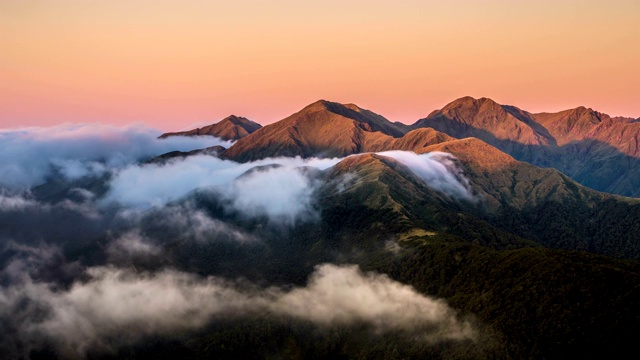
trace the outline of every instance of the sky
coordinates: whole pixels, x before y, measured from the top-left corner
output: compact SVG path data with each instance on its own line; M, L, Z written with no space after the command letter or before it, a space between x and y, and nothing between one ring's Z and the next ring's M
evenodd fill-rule
M96 123L122 125L140 122L167 132L215 122L233 113L264 124L275 122L319 99L356 104L396 121L412 123L461 96L486 97L533 112L554 112L583 105L614 116L640 117L640 1L454 0L446 2L421 0L313 1L273 0L269 1L65 0L0 0L0 128L50 126L62 123Z

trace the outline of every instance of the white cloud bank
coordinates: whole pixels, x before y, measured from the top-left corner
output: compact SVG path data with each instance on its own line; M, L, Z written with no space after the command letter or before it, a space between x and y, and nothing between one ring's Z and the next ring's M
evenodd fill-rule
M174 150L187 151L217 145L228 147L233 144L211 136L195 137L172 137L165 139L157 139L160 131L141 125L118 127L106 125L84 124L66 124L50 127L37 127L7 130L0 130L0 187L21 190L41 184L55 171L71 180L91 175L98 176L113 168L120 167Z
M266 192L272 191L282 193L287 184L279 182L288 175L299 177L294 173L299 173L298 167L309 166L323 170L338 163L341 159L336 158L332 159L270 158L248 163L239 163L210 156L200 155L188 157L184 159L175 159L164 164L132 165L118 172L111 182L111 189L105 200L117 202L126 206L138 208L145 208L162 205L183 197L188 193L198 188L215 187L234 191L239 195L250 186L260 187ZM238 180L235 185L236 189L225 188L241 175L255 167L266 167ZM263 181L256 183L254 180L257 175L264 175ZM268 168L271 165L281 165L278 167ZM298 189L300 185L295 185L293 189Z
M108 203L113 202L128 207L142 210L152 207L159 207L183 197L194 190L204 188L214 188L225 198L232 209L248 216L266 216L273 221L293 223L300 218L312 218L316 215L312 205L314 193L321 184L306 174L302 167L311 167L324 170L340 162L343 158L320 159L316 158L269 158L247 163L239 163L210 156L189 156L184 159L174 159L162 164L131 165L117 172L110 183L110 191L102 202ZM454 157L446 153L417 154L405 151L389 151L378 154L393 158L408 167L432 188L456 198L473 200L467 180L453 162Z
M311 167L323 170L334 165L341 159L270 158L249 163L239 163L210 156L191 156L184 159L175 159L162 164L132 165L116 173L110 184L110 190L102 201L105 204L114 203L133 209L142 210L154 207L162 207L173 201L180 199L196 189L212 189L218 192L228 209L248 217L266 216L272 222L292 224L301 219L313 219L317 214L313 206L313 196L320 184L305 172L304 167Z

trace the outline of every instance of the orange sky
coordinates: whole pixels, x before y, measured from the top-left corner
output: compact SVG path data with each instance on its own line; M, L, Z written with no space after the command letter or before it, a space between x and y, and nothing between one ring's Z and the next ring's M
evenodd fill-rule
M277 0L265 1L67 0L0 0L0 128L78 122L98 122L116 124L143 122L164 130L184 129L199 123L212 123L230 114L242 115L264 124L278 120L319 99L355 103L395 121L413 122L460 96L489 97L503 104L512 104L533 112L554 111L584 105L612 115L640 117L640 1L541 0L447 1L402 0L390 1L319 1Z

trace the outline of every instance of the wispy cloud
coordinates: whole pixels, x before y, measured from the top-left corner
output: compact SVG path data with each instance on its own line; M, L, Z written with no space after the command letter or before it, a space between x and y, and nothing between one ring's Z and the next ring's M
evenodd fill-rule
M445 193L455 198L471 201L474 199L470 189L469 181L454 161L456 159L452 154L441 152L434 152L422 154L418 154L407 151L387 151L378 153L380 155L391 157L410 168L414 173L424 180L427 185L435 190Z

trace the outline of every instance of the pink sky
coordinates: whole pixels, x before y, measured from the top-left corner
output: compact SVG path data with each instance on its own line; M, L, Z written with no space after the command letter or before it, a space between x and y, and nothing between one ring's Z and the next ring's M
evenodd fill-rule
M195 124L213 123L230 114L242 115L264 124L274 122L319 99L354 103L383 115L392 121L413 122L460 96L487 97L534 112L557 111L582 105L613 115L640 117L640 1L506 1L394 1L339 1L305 2L289 0L259 1L144 1L0 0L0 127L47 126L65 122L124 124L140 121L164 130L186 129Z

